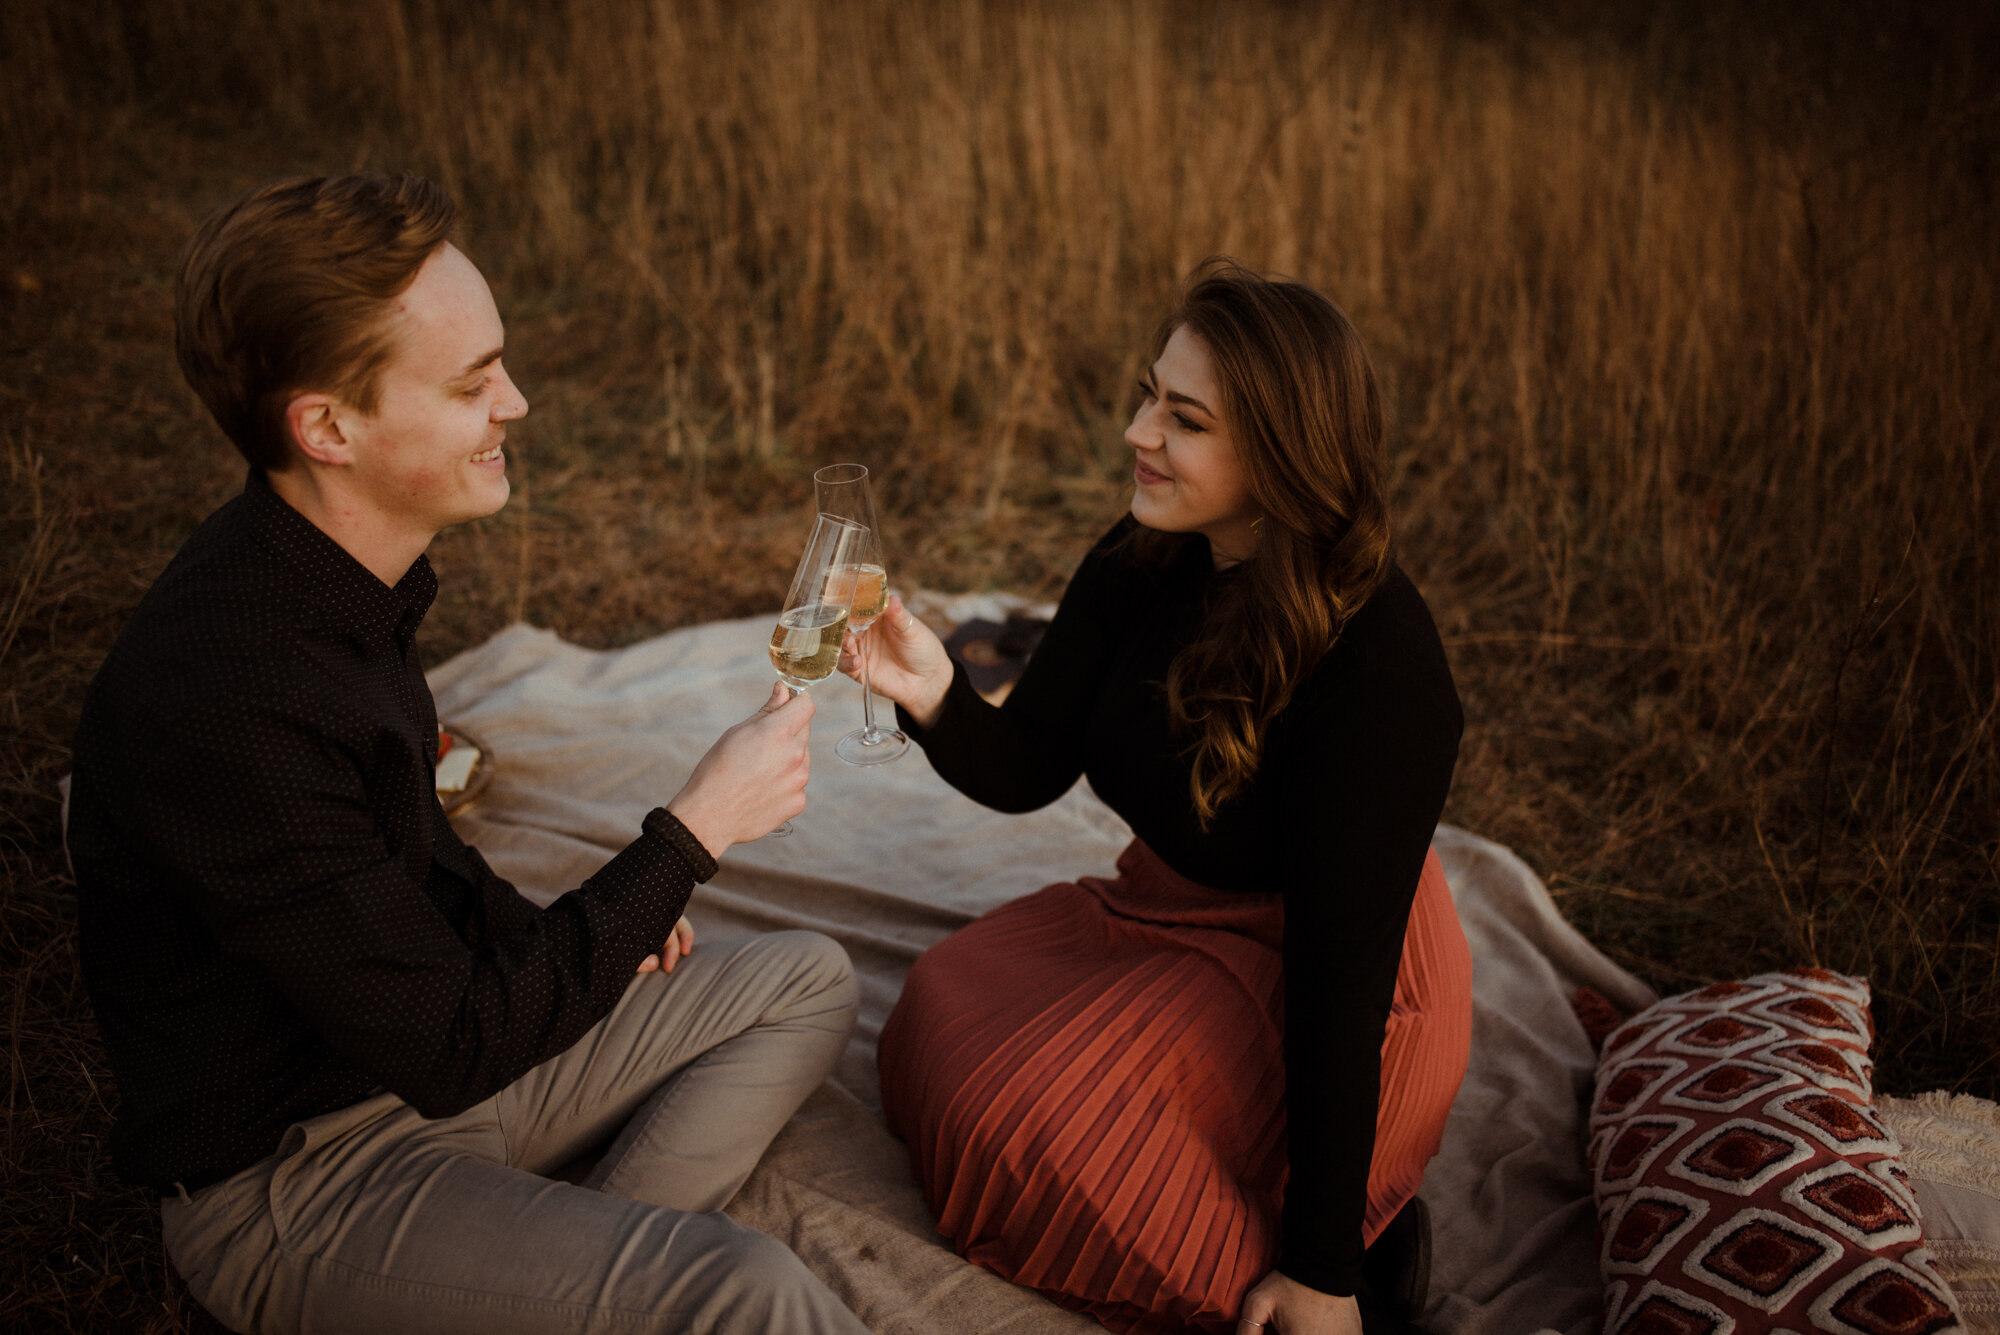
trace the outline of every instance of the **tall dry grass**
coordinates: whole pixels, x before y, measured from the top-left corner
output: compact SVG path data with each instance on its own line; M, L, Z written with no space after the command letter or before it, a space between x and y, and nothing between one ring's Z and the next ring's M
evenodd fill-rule
M277 171L413 167L444 179L467 205L467 248L494 278L511 327L510 364L533 400L509 511L441 539L431 652L456 649L520 615L596 644L765 605L781 588L806 471L837 456L875 464L906 581L1050 590L1120 505L1130 381L1178 276L1214 251L1303 277L1336 296L1371 344L1393 408L1398 544L1446 631L1471 721L1448 817L1517 847L1591 936L1663 989L1808 960L1874 979L1883 1086L2000 1092L2000 574L1994 173L2000 105L1976 58L1996 37L1992 14L1831 4L1794 15L1703 5L899 3L321 0L220 11L192 0L131 0L104 13L35 0L5 8L0 221L15 267L2 304L9 468L0 660L10 732L6 960L14 985L7 1157L32 1238L72 1254L24 1277L15 1313L112 1312L125 1291L178 1302L128 1198L96 1179L109 1094L74 982L51 791L87 673L150 576L234 473L164 358L171 251L205 209ZM86 1180L100 1205L87 1260L50 1199Z

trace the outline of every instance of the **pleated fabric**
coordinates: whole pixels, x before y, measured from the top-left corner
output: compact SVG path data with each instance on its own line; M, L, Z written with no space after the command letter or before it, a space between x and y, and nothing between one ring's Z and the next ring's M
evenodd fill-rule
M881 1035L878 1052L885 1116L907 1147L940 1229L968 1259L1123 1332L1230 1331L1244 1295L1274 1264L1286 1169L1280 895L1223 892L1185 880L1137 840L1119 857L1117 878L1055 884L984 915L919 958ZM1384 1044L1381 1093L1363 1239L1370 1241L1415 1194L1467 1065L1471 1025L1471 961L1435 851L1420 876Z

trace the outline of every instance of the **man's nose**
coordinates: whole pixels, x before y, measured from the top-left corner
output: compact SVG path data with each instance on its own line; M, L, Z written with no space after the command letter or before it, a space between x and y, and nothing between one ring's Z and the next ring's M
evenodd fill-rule
M493 415L495 421L510 421L525 416L529 410L529 404L504 369L501 373L504 383L505 392L496 399Z

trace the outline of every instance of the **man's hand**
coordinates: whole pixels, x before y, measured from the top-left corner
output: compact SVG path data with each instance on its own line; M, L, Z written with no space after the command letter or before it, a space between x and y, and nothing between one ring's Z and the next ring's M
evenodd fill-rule
M1236 1328L1236 1335L1363 1335L1358 1305L1353 1297L1332 1295L1307 1287L1273 1269L1246 1295Z
M683 916L676 922L663 945L661 952L646 957L637 967L636 972L642 974L658 971L671 973L680 957L691 953L694 942L693 928Z
M809 773L810 722L815 708L809 696L790 697L783 684L774 684L772 695L758 712L725 732L697 764L687 782L666 808L718 859L733 844L758 839L805 808L804 791Z
M953 665L939 637L904 607L900 597L892 594L885 612L869 630L857 637L851 631L843 647L839 669L859 681L862 657L867 657L871 689L903 707L919 726L928 727L935 721L953 677Z

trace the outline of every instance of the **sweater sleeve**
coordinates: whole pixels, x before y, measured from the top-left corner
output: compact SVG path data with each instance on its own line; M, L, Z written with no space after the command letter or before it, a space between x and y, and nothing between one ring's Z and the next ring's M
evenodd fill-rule
M1109 531L1084 559L1066 588L1056 614L1015 686L1001 706L994 707L977 694L959 663L940 713L928 729L920 727L898 706L899 725L923 746L934 769L958 790L992 809L1013 813L1035 810L1061 797L1084 771L1087 723L1120 627L1110 553L1131 527L1128 519Z
M128 812L133 835L152 851L226 952L252 961L305 1020L351 1063L430 1118L460 1112L567 1048L616 1004L641 959L659 945L714 862L664 808L649 814L637 839L579 887L537 913L475 856L468 867L490 927L469 946L410 873L372 813L363 776L304 719L279 703L237 700L176 720L175 745L158 747L143 783L151 798ZM229 740L249 734L261 744L230 752Z
M1365 662L1338 676L1296 725L1275 768L1285 908L1284 977L1289 1167L1278 1269L1299 1282L1332 1294L1351 1294L1359 1288L1363 1222L1380 1094L1381 1054L1414 893L1449 786L1463 720L1448 674L1411 673L1406 665Z

